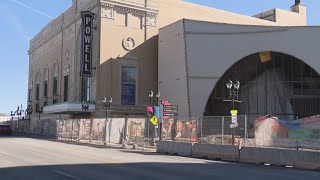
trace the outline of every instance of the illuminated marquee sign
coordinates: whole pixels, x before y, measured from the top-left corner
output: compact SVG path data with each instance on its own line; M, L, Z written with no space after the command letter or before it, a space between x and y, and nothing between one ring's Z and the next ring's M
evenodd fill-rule
M81 76L92 77L92 31L94 15L92 12L83 11L82 13L81 11L82 21L82 57L81 70L80 74Z

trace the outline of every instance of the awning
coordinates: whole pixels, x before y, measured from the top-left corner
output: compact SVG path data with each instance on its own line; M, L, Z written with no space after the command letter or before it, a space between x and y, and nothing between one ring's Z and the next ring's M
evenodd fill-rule
M95 104L93 104L89 103L89 107L88 110L84 111L82 109L82 103L78 102L63 102L65 103L60 103L56 104L48 105L43 108L43 112L49 114L68 114L77 113L90 112L94 112L95 110Z

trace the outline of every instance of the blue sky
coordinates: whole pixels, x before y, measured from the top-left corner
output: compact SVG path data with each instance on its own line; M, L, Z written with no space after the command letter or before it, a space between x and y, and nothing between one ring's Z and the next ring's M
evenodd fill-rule
M52 18L56 17L69 7L71 6L72 0L0 0L0 20L1 28L0 32L2 41L0 45L1 53L1 61L0 82L1 86L0 91L0 113L5 113L9 114L11 110L15 110L19 104L23 104L24 109L26 107L28 72L28 54L29 40L39 32ZM294 4L294 0L187 0L187 1L238 13L248 15L253 15L275 7L283 9L288 9ZM320 0L302 0L303 3L307 5L308 11L308 25L320 25Z

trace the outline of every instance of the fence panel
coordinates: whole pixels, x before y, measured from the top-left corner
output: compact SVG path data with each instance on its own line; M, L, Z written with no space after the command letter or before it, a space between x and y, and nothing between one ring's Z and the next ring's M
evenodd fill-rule
M197 142L199 131L200 133L199 129L200 123L199 118L193 118L189 119L182 120L174 119L165 119L163 120L162 131L162 139L165 140L172 140L186 142Z
M145 141L149 137L145 136L146 126L146 118L128 118L126 131L127 137L126 136L128 143L129 144L135 144L139 146L143 146L145 145Z
M101 143L103 144L105 140L105 134L106 120L104 119L93 119L92 122L91 134L93 142L94 141L96 141L96 143Z
M80 141L90 141L91 143L92 138L91 140L91 136L92 120L90 119L81 119L80 122L79 140Z
M224 144L228 145L232 144L237 145L244 145L247 138L248 137L247 132L247 117L245 116L239 115L238 117L237 115L238 126L234 128L230 128L231 122L231 116L204 116L201 122L201 125L200 129L201 133L199 140L200 143L215 144Z

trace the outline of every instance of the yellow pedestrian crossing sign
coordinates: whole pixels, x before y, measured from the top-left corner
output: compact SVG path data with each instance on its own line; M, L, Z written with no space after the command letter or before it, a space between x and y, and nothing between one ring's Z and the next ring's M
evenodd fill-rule
M156 116L152 116L154 117L150 118L150 122L154 125L157 125L158 121L158 118Z

